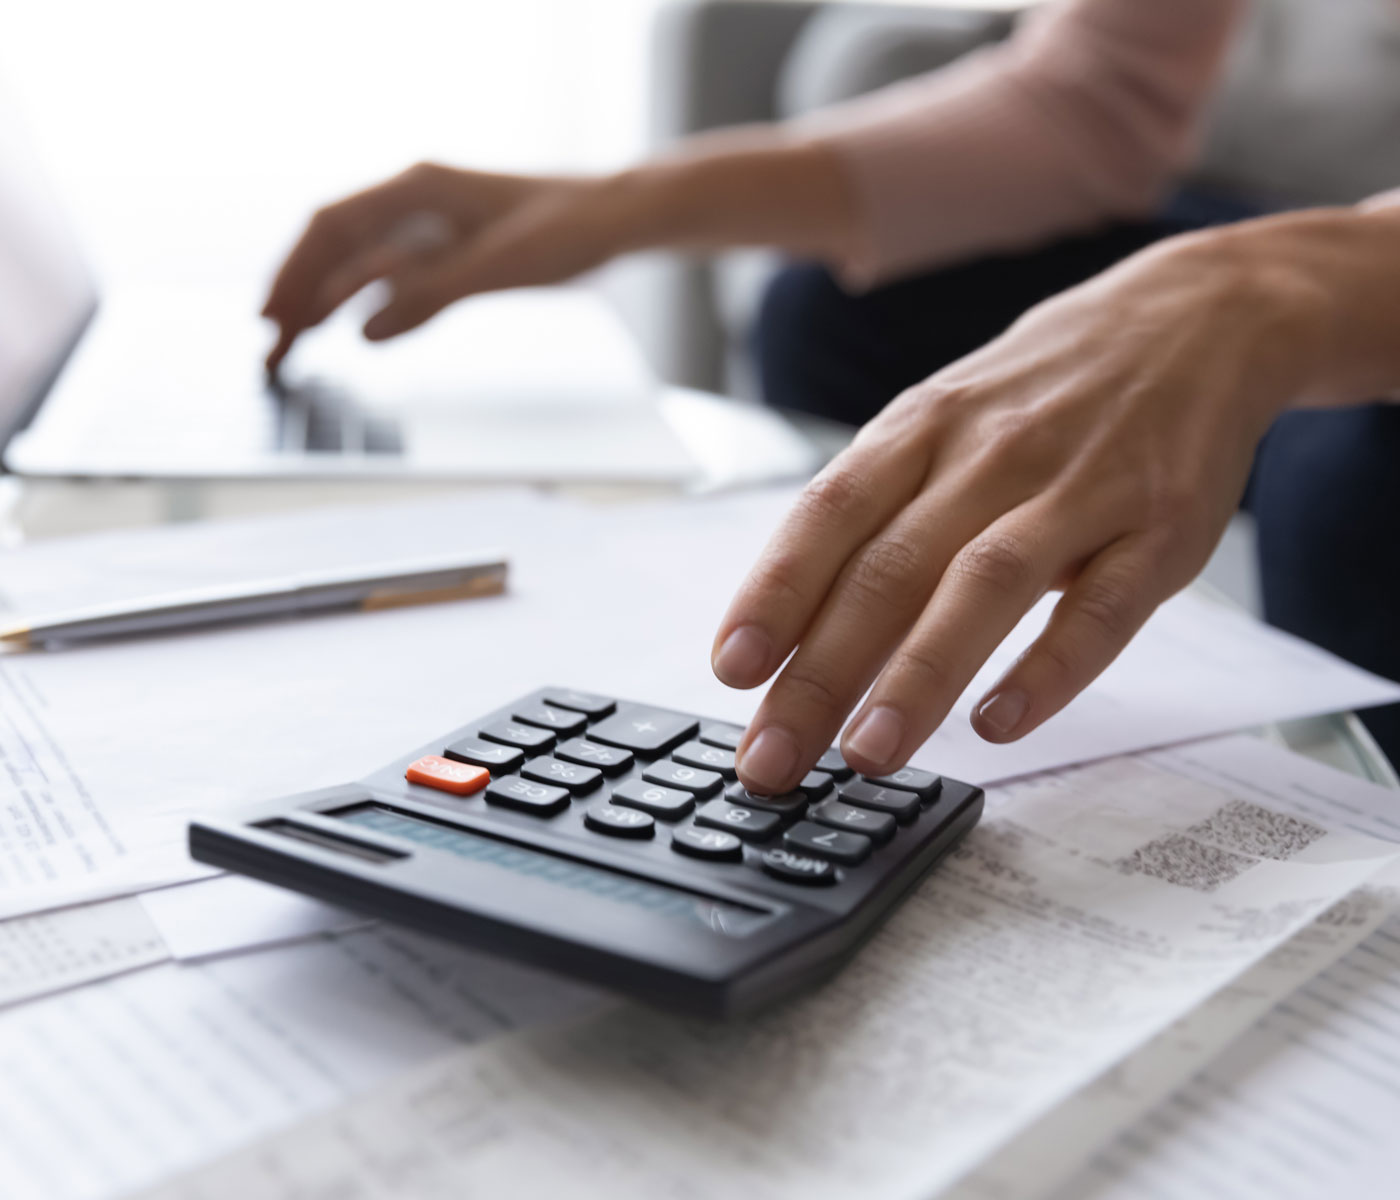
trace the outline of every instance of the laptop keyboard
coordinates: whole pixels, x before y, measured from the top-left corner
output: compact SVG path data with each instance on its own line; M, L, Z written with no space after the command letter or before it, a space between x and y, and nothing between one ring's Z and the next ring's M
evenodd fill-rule
M398 455L403 453L403 438L399 424L390 418L365 412L346 391L314 379L292 384L277 380L268 386L278 405L278 448L286 452L335 454Z

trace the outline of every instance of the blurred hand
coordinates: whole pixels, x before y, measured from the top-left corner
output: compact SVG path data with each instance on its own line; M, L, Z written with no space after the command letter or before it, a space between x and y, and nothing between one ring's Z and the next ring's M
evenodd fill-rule
M975 709L974 728L990 742L1014 741L1061 709L1114 659L1159 603L1190 581L1204 565L1240 499L1258 440L1278 411L1310 381L1322 334L1315 294L1258 262L1236 261L1230 241L1207 234L1164 244L1031 311L1001 338L895 399L805 491L741 587L717 633L712 664L722 682L747 689L763 682L792 655L765 697L738 751L739 778L755 792L791 789L832 740L867 688L874 687L844 734L841 751L857 771L877 775L899 768L938 726L991 652L1046 590L1064 589L1045 631Z
M363 331L369 339L386 339L416 327L455 300L484 291L559 282L597 265L617 251L611 235L617 221L602 180L499 175L422 163L385 182L318 210L278 272L262 314L278 323L279 337L266 362L273 373L302 332L322 321L372 280L386 280L392 288L392 299L369 319Z

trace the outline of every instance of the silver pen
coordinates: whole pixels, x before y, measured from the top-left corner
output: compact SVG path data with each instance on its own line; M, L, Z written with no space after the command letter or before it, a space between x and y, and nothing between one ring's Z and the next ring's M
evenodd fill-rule
M371 610L499 594L504 590L508 564L501 551L488 551L465 558L460 555L300 574L229 586L219 586L153 596L35 618L0 631L0 643L16 648L167 631L191 626L341 609Z

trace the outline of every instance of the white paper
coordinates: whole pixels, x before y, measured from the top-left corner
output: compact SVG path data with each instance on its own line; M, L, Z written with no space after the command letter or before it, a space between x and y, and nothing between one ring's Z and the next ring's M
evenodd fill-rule
M368 924L366 917L248 878L230 875L144 893L137 900L173 958L185 962L257 948L300 941L327 933L342 932Z
M949 1200L1031 1200L1063 1187L1063 1200L1081 1200L1091 1189L1088 1178L1074 1176L1092 1155L1220 1054L1227 1045L1277 1005L1374 932L1400 905L1400 868L1390 867L1337 903L1221 991L1019 1135L948 1193ZM1392 841L1400 840L1400 792L1336 771L1253 738L1234 736L1153 753L1151 760L1245 799L1333 827L1343 827Z
M194 966L168 964L0 1012L0 1193L8 1200L107 1200L356 1095L449 1048L521 1025L565 1018L598 1005L596 994L534 972L403 932L371 930Z
M1392 1200L1400 1180L1400 954L1400 920L1393 919L1319 977L1278 1006L1198 1075L1098 1156L1095 1163L1061 1193L1065 1200L1194 1200L1203 1194L1239 1200L1314 1200L1321 1195L1356 1200Z
M756 1019L717 1027L626 1009L567 1028L452 1055L403 1085L280 1136L153 1195L207 1199L258 1194L272 1200L311 1194L406 1198L493 1194L631 1197L929 1196L1236 977L1395 857L1395 847L1258 807L1250 799L1144 760L1118 759L998 789L989 798L991 814L954 855L909 898L871 945L820 993Z
M1400 701L1400 684L1384 680L1233 608L1188 592L1164 603L1122 654L1066 709L1014 744L994 745L980 740L968 723L974 706L1042 629L1059 595L1046 596L1024 619L984 666L945 722L912 761L976 783L1002 780L1070 763L1184 741L1283 720Z
M0 1007L162 962L171 957L160 935L136 898L125 898L0 921Z
M71 602L94 602L130 586L125 577L170 588L183 565L188 584L431 552L451 546L503 545L512 560L507 596L384 612L328 615L7 657L2 661L10 692L42 716L49 743L68 765L72 780L56 803L73 817L59 832L46 882L0 887L0 917L187 880L201 873L184 855L184 829L188 817L360 778L410 748L542 685L556 682L743 722L759 697L726 689L709 672L710 639L732 595L791 500L791 491L777 490L701 501L584 506L512 492L89 539L17 552L2 561L11 602L54 601L53 572L65 571ZM979 781L1290 716L1372 702L1400 691L1290 637L1215 605L1184 595L1168 603L1102 680L1023 746L992 747L980 742L956 713L915 759L949 776Z

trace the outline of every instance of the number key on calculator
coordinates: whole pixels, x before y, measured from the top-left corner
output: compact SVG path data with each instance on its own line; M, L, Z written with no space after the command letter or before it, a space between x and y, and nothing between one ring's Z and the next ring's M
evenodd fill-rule
M276 800L236 819L212 817L191 822L189 837L194 858L436 935L586 980L679 1012L724 1016L760 1008L822 979L854 952L905 893L978 822L984 800L980 789L910 767L883 777L859 778L833 748L790 794L757 796L735 781L734 754L742 729L693 715L568 688L543 688L436 738L362 781Z

